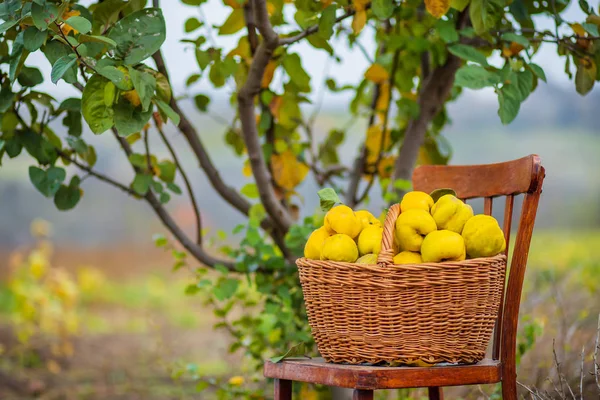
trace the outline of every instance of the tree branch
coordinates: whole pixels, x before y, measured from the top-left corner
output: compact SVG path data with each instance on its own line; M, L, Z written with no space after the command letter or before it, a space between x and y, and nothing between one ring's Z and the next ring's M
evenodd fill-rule
M396 160L390 190L402 195L401 190L394 187L393 182L400 179L410 180L417 158L419 150L424 141L428 126L431 121L441 110L452 88L456 72L461 66L462 60L452 54L448 54L448 58L445 64L434 69L422 84L418 95L419 113L418 117L409 121L398 157ZM468 7L458 16L457 29L462 29L468 22Z
M280 41L281 45L290 45L299 41L310 35L317 33L319 28L317 24L306 29L297 35L285 38L281 38ZM335 23L338 23L354 15L356 11L353 8L339 17L336 18ZM365 7L365 9L370 8L370 4Z
M195 197L191 184L185 171L174 149L161 128L155 116L155 125L157 130L169 152L175 164L181 175L187 190L190 198L190 202L193 208L196 222L196 228L197 234L196 243L201 246L202 244L202 228L201 215L198 207L198 203Z
M248 39L250 46L251 54L253 57L258 46L258 37L256 31L256 27L254 15L253 2L248 0L244 6L244 17L248 33Z
M183 247L199 261L208 266L214 266L218 264L225 266L229 271L235 271L235 267L233 262L216 258L206 252L204 248L191 240L180 228L153 193L149 190L144 197L153 209L163 224L175 237L183 246ZM127 156L130 156L133 152L128 142L118 134L117 130L113 127L111 129L116 139ZM139 172L135 166L132 166L135 172Z
M281 232L285 234L293 223L289 213L278 200L275 193L259 139L259 134L256 126L254 98L260 92L262 78L266 67L271 58L273 51L279 46L279 39L269 21L265 0L254 0L254 8L257 27L263 37L263 41L258 47L250 68L246 82L239 91L237 95L238 103L238 110L242 127L243 137L249 157L250 163L262 203L267 213Z

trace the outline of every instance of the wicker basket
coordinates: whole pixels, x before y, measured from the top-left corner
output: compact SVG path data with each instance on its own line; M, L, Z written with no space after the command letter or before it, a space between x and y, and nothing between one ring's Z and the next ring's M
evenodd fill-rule
M399 205L390 207L384 226L382 246L377 265L365 265L341 262L310 260L303 257L297 261L309 322L320 353L329 362L357 364L364 363L410 363L420 360L427 362L473 363L483 359L497 317L504 281L506 262L505 255L454 262L428 263L413 265L393 265L395 221L400 213Z

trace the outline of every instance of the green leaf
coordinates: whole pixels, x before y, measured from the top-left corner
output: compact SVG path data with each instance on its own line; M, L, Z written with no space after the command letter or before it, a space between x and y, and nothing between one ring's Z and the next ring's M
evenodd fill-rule
M505 0L471 0L469 10L471 22L476 33L481 34L489 30L494 27L497 21L502 14Z
M24 64L25 60L30 52L24 50L23 41L23 33L21 32L16 38L13 44L10 57L9 74L9 78L10 82L14 82Z
M168 240L167 239L164 235L160 234L156 234L152 237L156 247L163 247L167 245L168 244Z
M194 101L196 106L200 111L205 112L208 110L208 106L210 102L210 98L207 96L203 94L199 94L194 97Z
M20 85L24 87L33 87L42 83L43 83L43 76L39 69L31 67L24 66L21 71L17 79Z
M520 102L518 96L520 96L518 89L514 86L509 84L503 86L498 92L498 97L499 105L498 114L500 117L502 123L506 125L513 121L518 114L520 107Z
M180 122L180 117L168 104L161 100L157 98L154 99L154 100L160 110L172 121L175 126L178 126Z
M119 69L113 66L104 66L104 67L96 69L98 73L111 81L115 86L121 90L126 91L132 90L134 88L131 77L130 75L125 73Z
M588 59L577 62L577 68L575 78L575 82L576 90L580 95L584 95L591 91L595 83L597 73L597 69L596 65L593 60Z
M448 46L448 51L458 57L465 60L475 62L480 64L484 66L488 66L487 58L484 55L474 48L470 46L462 44L455 44L449 47Z
M438 201L442 196L448 195L448 194L456 197L457 196L456 192L452 189L448 188L440 188L442 189L437 189L433 191L430 193L430 197L433 199L434 203Z
M451 0L450 5L451 3L451 7L459 11L463 11L466 7L469 4L470 0Z
M187 5L194 6L198 6L204 3L207 0L182 0L182 3Z
M547 82L546 76L544 71L541 67L536 64L532 63L528 64L528 66L531 70L537 77L545 82Z
M480 89L495 85L501 82L501 77L496 73L490 72L480 66L474 65L464 65L457 71L455 79L455 85L472 89Z
M83 17L79 16L72 16L65 21L65 23L73 28L77 31L82 34L86 34L91 31L92 27L92 26L91 22L87 19Z
M373 13L378 19L383 20L391 17L394 11L394 4L393 0L373 0L371 4L371 9Z
M77 59L75 54L71 54L64 56L57 60L52 67L51 74L51 80L55 85L75 63Z
M34 2L31 6L31 14L34 23L37 28L43 31L48 30L48 25L54 22L59 16L59 11L56 5L52 4L54 3L44 2L42 6L38 2Z
M180 195L182 194L182 191L180 187L176 184L172 182L168 182L166 187L174 193Z
M330 188L325 188L318 191L318 195L320 200L320 206L322 211L326 212L330 210L334 205L342 202L337 194L334 189Z
M512 78L516 78L516 84L519 91L520 97L521 102L525 100L529 95L533 89L534 78L532 72L528 70L525 70L520 72L516 72L512 74Z
M111 47L116 47L117 43L113 40L107 37L95 35L91 35L81 34L78 37L78 41L81 43L100 43L105 44Z
M59 109L63 110L72 111L81 111L81 99L77 98L67 98L60 103L59 108Z
M142 173L137 173L132 184L132 189L138 194L144 196L148 191L152 182L152 178L150 175Z
M37 51L45 43L47 36L47 31L41 31L34 26L30 26L24 31L23 42L25 49L31 52Z
M78 176L73 176L68 186L63 184L59 188L54 197L54 202L57 208L62 211L69 210L75 207L81 198L82 192L80 188L79 189L80 179Z
M158 167L160 171L160 179L165 182L170 183L174 181L176 172L176 165L172 162L168 160L165 160L158 163Z
M514 42L519 44L526 48L530 46L530 44L529 40L525 37L521 35L516 34L512 32L509 32L502 34L502 39L509 42Z
M329 39L333 35L336 16L336 5L330 5L324 9L319 20L318 27L318 34L321 38L325 39Z
M117 45L115 52L115 57L124 60L124 65L134 65L146 59L159 50L166 37L166 31L165 22L162 12L159 8L147 8L133 13L118 21L110 31L108 37L114 41Z
M308 35L307 39L310 45L317 49L322 49L329 53L331 56L334 53L333 49L327 40L317 35Z
M129 66L128 68L133 86L136 90L140 98L141 102L142 110L146 111L149 109L156 86L156 80L151 74L137 70Z
M201 27L202 26L202 22L200 22L197 18L193 17L191 17L185 21L184 28L186 33L192 32L193 31Z
M170 199L171 198L169 194L165 192L161 192L163 193L160 193L159 200L161 204L167 204Z
M239 280L234 278L226 278L219 281L213 289L213 293L216 298L221 301L225 300L231 297L237 291L239 284Z
M4 113L9 109L12 107L13 102L14 98L14 94L11 90L11 89L10 85L6 84L4 85L3 85L0 91L0 113Z
M107 107L104 100L104 92L106 86L110 81L100 75L96 74L89 79L84 89L81 102L82 112L83 116L93 133L98 134L102 133L111 128L114 123L114 113L112 107Z
M2 34L14 26L20 21L17 20L9 20L0 24L0 34Z
M446 21L441 19L436 21L436 28L439 35L442 40L446 43L451 43L459 41L459 35L454 25L453 21Z
M244 185L241 190L240 192L249 198L257 198L259 197L259 193L257 185L254 183L249 183L245 185Z
M42 50L46 57L49 61L52 66L61 58L68 55L72 54L72 50L67 46L57 40L53 40L46 43L46 44ZM75 64L74 64L64 73L63 78L67 83L75 83L77 80L77 68Z
M596 25L592 23L581 23L582 27L591 35L596 37L600 36L599 30L598 29L598 25Z
M233 9L231 13L219 29L218 34L221 35L229 35L234 34L239 31L245 27L245 22L243 9L239 8L240 9Z
M47 197L52 197L59 189L66 176L66 173L64 169L59 167L51 167L46 170L44 170L34 166L29 166L29 176L31 181L38 191Z
M130 103L122 98L113 106L115 127L118 131L119 135L126 136L141 131L152 116L152 107L145 111L144 111L139 108L135 107Z
M304 92L310 92L310 77L303 68L301 62L300 56L295 53L285 55L283 62L283 66L286 72L290 77L291 82L297 87L299 91Z
M307 357L306 355L307 349L306 351L306 346L304 342L297 344L290 348L284 355L270 358L271 362L276 363L278 363L287 358L296 357Z

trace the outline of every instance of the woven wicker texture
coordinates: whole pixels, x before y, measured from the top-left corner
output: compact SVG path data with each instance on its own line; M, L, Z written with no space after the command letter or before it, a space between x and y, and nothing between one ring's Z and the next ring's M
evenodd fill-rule
M474 363L483 358L495 324L504 283L506 255L455 262L431 263L412 265L393 265L394 225L400 210L396 205L390 208L384 227L382 248L377 265L366 265L301 258L297 262L310 326L320 353L327 361L353 364L391 362L409 363L418 360L429 362Z

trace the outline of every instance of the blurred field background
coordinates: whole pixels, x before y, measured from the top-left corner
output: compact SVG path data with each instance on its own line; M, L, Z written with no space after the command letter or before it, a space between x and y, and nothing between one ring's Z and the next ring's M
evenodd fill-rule
M184 290L194 279L185 268L172 273L173 255L153 246L152 234L164 232L149 208L90 178L84 184L85 195L75 210L62 214L28 182L26 165L11 160L0 167L0 370L0 399L24 399L25 394L43 390L42 399L210 399L210 393L195 394L196 385L217 385L239 375L245 377L244 385L263 385L260 374L248 369L239 353L229 354L227 332L211 328L217 319L201 295L187 296ZM467 93L451 106L452 125L444 133L453 164L487 163L508 160L537 152L548 171L531 249L523 299L521 323L519 380L526 385L547 387L547 377L557 377L552 343L564 374L578 388L583 345L585 371L590 371L600 304L600 156L600 92L596 89L583 99L575 93L572 83L551 79L528 98L513 125L502 127L496 114L496 100L486 92ZM238 189L248 182L242 173L242 163L224 143L223 134L232 111L225 96L215 96L208 115L198 113L191 103L183 103L200 132L223 176ZM64 271L51 282L64 290L60 304L47 304L49 320L45 322L52 335L28 339L28 325L14 296L15 290L33 290L44 305L44 287L33 286L19 274L33 269L57 269ZM241 219L212 192L207 180L187 153L182 158L196 183L206 228L215 242L221 241L219 231L229 232ZM98 152L98 169L128 182L132 179L126 163L107 136L97 136L92 141ZM328 99L317 121L317 136L324 137L330 128L347 124L346 102ZM344 145L343 162L351 161L367 124L357 121ZM494 387L462 389L449 390L448 398L494 398ZM303 212L310 214L318 204L315 182L308 178L299 189L305 200ZM192 211L176 200L168 204L177 219L192 230ZM168 26L180 26L186 15L176 16L177 6L167 14ZM384 205L375 194L368 208L378 213ZM20 387L9 387L1 378L7 374L18 380ZM586 378L585 393L593 393L593 382ZM388 398L401 398L408 393L382 393ZM167 132L176 144L182 139L172 130ZM49 228L49 235L40 240L39 231ZM57 88L57 99L69 96ZM178 40L177 32L168 39L173 44ZM76 304L70 307L70 296L77 296ZM167 59L178 50L167 51Z

